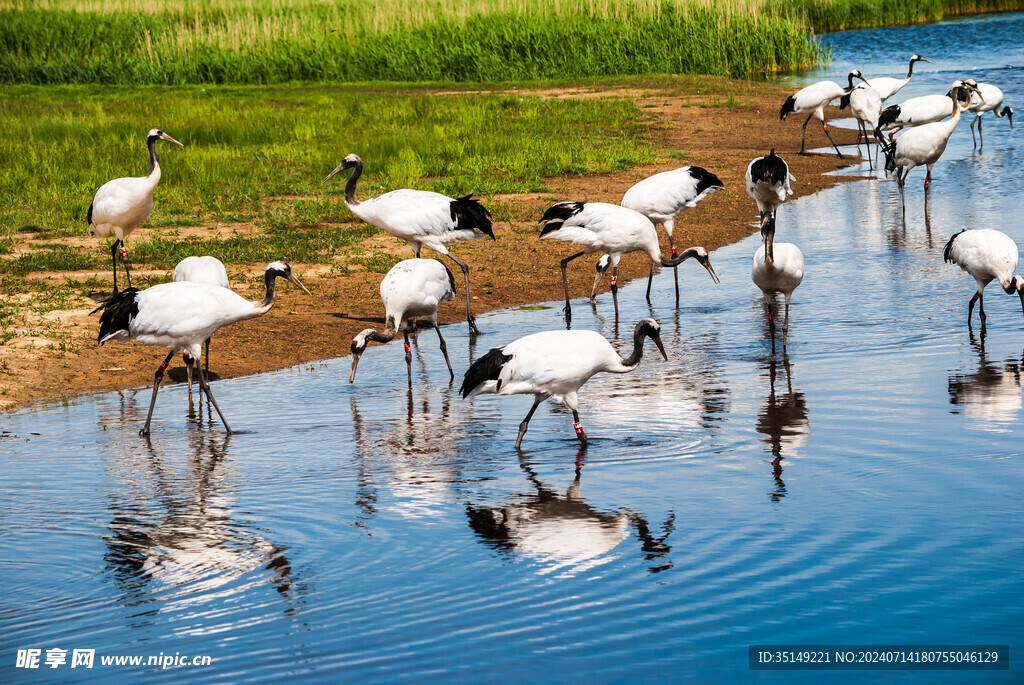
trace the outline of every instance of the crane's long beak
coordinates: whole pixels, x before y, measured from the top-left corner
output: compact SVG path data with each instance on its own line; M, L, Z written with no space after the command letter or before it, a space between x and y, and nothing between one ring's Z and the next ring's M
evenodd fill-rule
M933 61L926 58L920 58L916 61L921 61L930 63L934 63Z
M177 145L183 147L183 144L165 133L161 133L161 138L166 141Z
M708 272L712 278L715 284L720 284L720 280L710 262L710 260L706 260L703 265Z
M288 274L286 277L287 280L300 288L304 292L308 295L311 295L310 291L292 274Z
M655 343L663 357L665 361L669 361L665 350L659 333L651 337Z
M341 163L321 181L322 184L344 169L345 165L344 161Z
M978 87L969 85L970 84L965 84L965 86L968 90L978 94L980 102L983 103L985 102L983 95Z
M870 82L862 75L857 75L857 77L870 87Z
M360 352L353 352L349 378L349 382L353 383L356 375L356 371L358 366L361 354Z

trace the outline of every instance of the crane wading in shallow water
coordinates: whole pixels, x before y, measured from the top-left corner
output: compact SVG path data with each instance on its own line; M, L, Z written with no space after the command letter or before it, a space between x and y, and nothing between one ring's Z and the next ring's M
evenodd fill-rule
M668 235L673 258L678 253L673 237L674 221L686 208L695 207L697 203L712 193L724 187L720 179L714 174L701 167L687 166L653 175L638 182L625 192L620 205L644 214L654 225L661 223ZM599 282L610 263L610 255L601 256L597 266ZM679 302L678 265L673 270L677 306ZM653 276L654 266L652 261L649 284ZM648 287L647 298L650 303L650 291Z
M984 328L986 317L983 304L983 291L992 280L996 280L1007 294L1017 294L1020 298L1023 312L1024 310L1024 278L1014 274L1017 266L1019 255L1016 243L1006 234L993 229L965 229L951 237L944 249L943 256L945 262L956 264L976 280L977 290L970 300L968 310L968 325L970 329L974 305L978 303L980 307L980 319Z
M265 271L266 296L261 300L249 301L232 291L218 286L189 282L164 283L142 290L132 287L115 293L92 312L102 311L98 341L101 345L110 340L135 340L145 345L168 347L170 351L155 373L153 392L145 425L139 433L148 436L157 394L164 372L176 351L183 350L195 359L199 359L203 342L225 325L260 316L271 310L276 297L275 280L281 276L310 294L292 273L288 263L277 261L268 265ZM201 364L197 364L200 387L217 411L227 433L232 432L212 394Z
M587 446L587 437L579 418L577 390L598 372L626 373L636 369L642 357L644 337L649 337L654 341L666 361L667 357L661 340L659 322L647 317L637 324L633 334L634 346L629 358L622 358L606 339L597 332L586 330L546 331L522 337L502 347L494 348L474 362L466 372L460 392L464 398L486 393L503 395L534 394L534 404L520 426L515 447L519 449L530 420L541 402L551 397L566 404L572 411L576 435L583 447Z
M370 341L382 343L390 342L400 329L404 336L405 358L411 381L411 347L409 341L409 329L415 325L414 318L424 318L432 322L440 342L440 348L445 359L452 381L454 376L446 345L437 321L438 306L454 297L454 275L444 264L434 259L417 259L402 260L391 269L381 282L380 293L386 311L384 332L379 332L371 328L359 332L352 341L351 348L352 357L349 382L354 382L357 367L361 356Z
M970 91L977 91L975 87L958 80L951 86L951 98L943 97L950 109L951 117L947 120L921 125L903 132L898 138L883 149L886 156L885 170L890 171L896 170L899 187L903 189L907 175L912 168L924 165L928 168L923 188L928 192L931 181L931 171L943 153L950 137L960 120L961 114L970 107Z
M656 264L672 268L690 258L695 258L708 271L716 285L719 280L710 262L707 251L702 247L692 247L668 260L661 256L657 233L653 223L644 215L629 208L607 203L562 202L554 205L546 211L541 220L544 225L540 235L545 239L554 239L583 245L585 249L560 261L564 289L566 321L571 321L571 310L566 271L568 263L581 256L596 252L607 252L613 269L611 290L617 304L617 267L623 254L636 251L643 251ZM599 267L591 295L592 300L603 272ZM648 277L648 296L649 300L652 275Z
M949 91L945 94L932 94L911 98L902 103L889 106L879 115L875 139L881 139L880 131L890 131L890 141L894 134L904 128L920 126L941 121L949 116L954 97L969 106L972 98L972 92L977 92L978 84L974 79L958 80L953 82Z
M791 243L774 243L775 222L773 216L767 223L763 231L764 243L757 251L753 259L751 278L755 285L762 291L773 349L775 344L775 326L773 312L773 301L775 293L783 293L785 302L785 318L783 326L783 350L787 343L790 314L790 302L793 291L801 284L804 273L804 261L802 253L796 245Z
M350 154L321 182L326 181L343 170L353 169L345 187L345 203L355 216L384 230L394 236L410 243L418 259L423 245L453 260L463 272L466 290L467 318L471 334L479 333L471 309L468 265L450 253L444 243L494 237L490 212L470 195L458 198L452 198L436 192L407 189L395 190L362 202L355 198L356 183L363 170L363 161L358 155Z
M173 274L173 282L179 282L186 281L200 283L231 290L230 282L224 264L216 258L211 256L191 256L184 259L176 265ZM186 364L188 393L191 401L192 393L192 367L195 361L187 352L183 350L183 358ZM203 361L206 375L209 375L210 338L205 340L205 353Z
M87 214L89 236L103 237L113 233L115 240L110 247L113 265L113 291L117 293L117 255L119 246L129 288L131 284L128 255L123 242L152 212L154 192L161 178L161 170L155 147L156 140L164 140L183 147L182 143L174 139L159 128L153 128L147 135L147 145L150 157L150 171L145 177L127 177L111 180L100 187L94 197Z
M985 112L992 111L997 118L1007 117L1012 132L1013 126L1012 120L1013 110L1010 106L1002 107L1004 95L998 87L987 83L979 83L978 87L979 91L976 98L972 97L970 111L976 113L976 117L971 123L972 140L979 148L983 147L982 122L982 116ZM974 134L974 127L977 123L978 135L981 143L979 146Z
M859 70L852 70L848 76L849 84L847 88L843 88L834 82L829 80L817 82L800 90L785 101L780 110L780 120L785 121L789 114L801 114L805 112L809 112L808 116L803 125L802 130L801 148L799 154L806 155L805 146L806 128L812 116L817 117L822 123L823 131L825 132L839 157L844 158L829 133L823 109L833 100L849 94L854 88L853 79L858 78L868 84Z

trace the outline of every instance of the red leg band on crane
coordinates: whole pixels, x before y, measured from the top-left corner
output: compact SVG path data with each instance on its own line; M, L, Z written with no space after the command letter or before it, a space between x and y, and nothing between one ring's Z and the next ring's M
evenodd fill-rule
M583 427L581 422L577 422L573 424L573 426L577 435L582 435L584 431L583 432Z
M611 285L615 286L616 284L617 286L617 276L614 276L614 274L611 278Z
M127 258L126 248L122 245L119 249L120 255L121 253L122 258Z
M166 369L169 363L165 361L158 367L157 372L158 373L162 374Z
M677 249L675 245L672 245L671 247L671 251L673 256L677 256Z
M411 354L411 347L409 343L405 343L404 348L405 346L405 353L407 354Z

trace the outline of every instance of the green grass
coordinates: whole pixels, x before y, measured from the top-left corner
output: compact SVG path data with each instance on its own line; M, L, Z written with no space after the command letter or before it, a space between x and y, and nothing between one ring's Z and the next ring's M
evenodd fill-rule
M813 31L824 32L886 26L895 26L940 21L945 16L989 12L1007 11L1024 9L1024 1L1020 0L765 0L764 11L781 16L787 16L796 21L806 23Z
M0 253L7 253L30 237L39 249L4 257L4 270L11 274L101 268L110 260L99 240L91 251L46 242L85 233L87 209L96 190L109 179L147 173L148 159L143 137L150 128L160 125L186 147L158 144L163 174L151 216L128 242L133 263L167 269L188 254L210 254L231 263L257 263L280 258L303 261L322 257L366 235L364 228L337 228L354 220L343 201L344 176L321 185L321 180L349 151L362 155L367 165L358 190L361 198L402 187L429 189L452 195L546 191L544 178L572 173L604 173L650 163L655 157L653 120L628 100L607 98L552 100L528 93L433 95L425 88L373 88L277 86L255 87L0 87L0 126L10 144L0 147L0 205ZM226 240L209 237L177 237L171 228L252 222L258 235L235 235ZM498 222L505 220L498 205L491 208Z
M460 5L394 0L325 2L254 0L250 2L108 2L32 3L7 0L0 8L0 83L90 83L157 84L212 83L258 84L295 82L418 81L485 82L550 78L653 73L695 73L750 77L815 66L825 57L802 23L778 14L760 11L754 2L706 2L702 0L626 0L620 3L549 0L501 1Z

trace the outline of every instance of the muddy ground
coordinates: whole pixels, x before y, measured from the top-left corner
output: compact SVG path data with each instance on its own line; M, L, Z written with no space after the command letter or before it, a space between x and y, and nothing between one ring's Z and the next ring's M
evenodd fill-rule
M792 185L796 198L849 179L822 175L845 165L833 153L799 156L801 116L780 124L777 113L789 90L776 85L735 82L735 106L712 106L700 91L679 94L577 89L543 91L545 97L615 96L634 99L643 110L659 118L658 134L668 148L686 153L685 159L617 174L548 178L549 192L500 198L535 220L510 222L495 215L495 240L453 244L452 251L471 266L471 298L475 313L560 298L562 291L558 261L578 250L573 244L539 239L538 219L554 200L618 202L627 188L646 176L686 164L703 166L720 177L726 187L685 212L675 224L676 245L681 249L698 244L711 250L746 237L755 231L756 207L745 191L744 174L749 161L773 148L786 159L797 180ZM293 271L313 293L310 297L282 281L277 304L267 316L226 327L217 333L212 344L212 378L230 378L348 354L352 336L366 327L383 327L383 308L377 291L383 274L353 268L344 276L330 264L292 263ZM134 343L97 345L98 317L88 315L96 303L83 297L45 315L0 347L0 409L11 410L37 399L60 398L85 392L148 386L166 351ZM262 298L262 264L228 265L239 292L250 299ZM593 280L596 255L574 260L569 271L572 296L588 295ZM411 247L381 231L359 246L366 251L413 257ZM618 273L621 281L647 276L650 261L639 252L624 257ZM461 275L455 268L459 289L455 299L441 307L441 323L465 322L465 306ZM684 288L714 287L706 273L695 264L682 265ZM808 126L809 148L827 143L816 122ZM164 382L182 382L186 374L179 360L172 367ZM724 287L750 277L748 273L719 273ZM853 142L853 131L831 129L838 143ZM105 249L83 236L82 249ZM45 274L56 283L66 281L70 274ZM222 226L221 231L255 230L244 226ZM76 275L109 278L109 272ZM666 235L660 231L664 253L668 252ZM600 291L609 289L606 277ZM18 306L17 296L7 306ZM436 256L424 249L423 257Z

